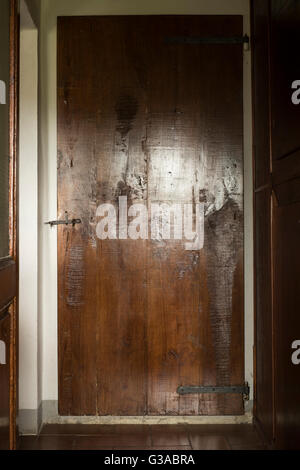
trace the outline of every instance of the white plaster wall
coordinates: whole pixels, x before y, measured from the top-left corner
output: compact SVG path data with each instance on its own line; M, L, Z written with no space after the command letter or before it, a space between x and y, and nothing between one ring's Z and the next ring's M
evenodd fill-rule
M29 13L22 0L20 13L21 17L20 48L20 111L19 174L19 287L19 405L21 410L36 410L39 404L38 387L38 163L37 159L38 145L38 35Z
M57 238L56 229L50 230L43 222L57 218L57 165L56 161L57 149L56 116L56 32L57 16L88 15L126 15L159 14L235 14L244 15L244 32L250 35L250 17L248 0L108 0L42 0L41 23L41 41L40 45L41 75L40 93L41 105L41 155L39 175L39 201L40 205L39 220L39 231L40 235L39 254L40 280L39 288L40 300L39 307L42 318L41 344L42 348L42 400L57 400L58 393L57 370ZM253 250L252 178L251 90L251 62L250 52L246 52L244 63L245 76L244 93L245 125L245 284L245 338L245 361L246 379L253 389Z

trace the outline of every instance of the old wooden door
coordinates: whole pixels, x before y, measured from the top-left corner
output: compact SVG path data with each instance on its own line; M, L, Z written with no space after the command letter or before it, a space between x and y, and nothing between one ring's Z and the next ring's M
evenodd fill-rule
M81 223L58 226L59 356L59 412L63 415L189 415L242 414L243 396L235 394L178 395L178 386L220 385L242 385L244 380L243 323L243 84L242 44L200 44L199 37L242 37L242 16L213 17L61 17L58 21L58 218L80 219ZM191 220L195 223L204 211L203 223L204 243L187 248L187 236L163 236L163 222L153 238L151 213L153 204L165 204L162 214L167 207L191 208ZM132 237L126 224L127 214L120 202L125 200L129 211L128 224L133 224L136 216L149 223L149 231L139 225ZM107 226L107 240L99 235L101 222L108 213L112 216L112 225ZM174 216L170 225L176 232L181 220Z

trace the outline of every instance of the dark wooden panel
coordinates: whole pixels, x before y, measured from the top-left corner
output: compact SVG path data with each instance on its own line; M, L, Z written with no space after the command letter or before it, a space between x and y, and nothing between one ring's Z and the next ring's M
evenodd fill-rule
M300 341L300 317L299 313L300 295L300 247L299 243L300 237L300 203L274 208L274 302L275 342L275 393L276 415L276 448L299 449L300 443L300 408L299 404L300 376L300 365L293 365L291 357L293 352L292 343L296 340Z
M2 102L2 94L1 92L0 111L0 215L0 259L9 256L9 240L10 236L9 223L9 165L10 161L9 156L9 109L10 105L9 98L10 66L9 28L10 0L3 0L1 3L0 28L0 42L1 46L0 53L0 74L1 86L4 86L5 102Z
M285 182L274 187L274 191L276 195L277 202L279 206L283 206L293 204L300 202L300 180L299 178L289 181Z
M269 8L270 4L269 0L261 0L253 2L252 23L252 55L253 77L253 103L254 123L253 134L255 178L255 188L260 188L270 182L270 134L269 130L270 122L270 104L269 81Z
M5 316L0 321L0 450L10 449L10 377L10 316L7 311Z
M281 160L277 160L273 162L273 172L272 176L273 184L276 185L289 181L296 179L300 177L300 150L287 157Z
M254 74L254 142L256 147L265 148L268 155L272 153L272 168L261 167L261 155L256 148L254 153L256 169L255 220L256 324L256 380L255 417L271 445L273 439L277 448L299 448L299 399L296 394L299 389L299 374L296 367L291 364L291 350L292 338L299 330L299 267L299 205L300 191L299 184L300 168L299 107L292 103L292 83L299 78L299 65L297 47L299 36L300 3L292 0L272 0L264 2L253 0L252 5L254 40L253 54ZM271 32L270 51L267 51L267 37L264 53L256 43L260 38L256 36L257 24L261 24L260 13L264 7L264 23L269 23ZM261 117L266 115L266 99L262 96L257 100L257 84L263 83L266 93L270 93L270 107L271 137L269 141L270 132L269 124ZM270 63L270 77L267 67L262 66L263 59ZM270 208L271 199L274 209ZM269 80L271 85L270 91L268 87ZM271 6L268 12L267 3Z
M59 315L59 409L61 414L144 415L243 414L243 402L241 396L193 396L179 397L176 391L179 385L218 384L240 384L244 382L243 291L243 64L241 46L167 45L166 37L210 35L235 36L242 35L242 17L146 17L58 18L58 216L63 217L66 209L72 216L81 218L83 223L75 227L58 227ZM97 240L95 210L103 202L117 204L119 196L128 196L128 204L143 203L150 207L151 202L205 204L205 243L202 251L186 251L181 240Z
M0 287L1 285L0 294L0 310L9 304L13 299L16 295L16 263L12 260L2 260L0 263Z
M272 92L272 151L274 160L278 160L283 158L292 153L300 151L300 135L299 131L300 113L300 105L294 105L292 102L292 84L295 80L299 80L300 72L299 59L299 52L300 30L299 26L300 18L300 5L298 1L290 0L272 0L271 21L271 54L272 72L271 76Z
M259 422L269 443L273 438L273 364L272 353L273 349L272 340L272 284L271 261L271 191L269 187L255 194L255 287L256 297L255 301L256 317L255 325L256 339L255 351L256 365L256 391L255 414L256 418Z
M299 271L300 189L299 181L300 173L300 135L299 131L300 113L300 106L292 103L292 83L299 78L298 44L300 37L300 3L289 0L272 0L271 20L272 28L271 56L272 68L272 132L273 178L276 201L273 217L274 257L274 363L275 385L275 442L277 448L300 448L300 411L299 402L300 376L297 366L293 365L291 359L292 352L291 345L293 341L299 339L299 283L300 275Z
M266 0L252 1L252 30L253 84L253 146L255 175L254 180L255 192L254 197L255 253L254 257L255 263L255 394L254 413L256 421L260 426L268 442L271 443L273 438L273 400L272 319L272 284L271 261L271 175L270 126L270 84L269 55L270 1Z

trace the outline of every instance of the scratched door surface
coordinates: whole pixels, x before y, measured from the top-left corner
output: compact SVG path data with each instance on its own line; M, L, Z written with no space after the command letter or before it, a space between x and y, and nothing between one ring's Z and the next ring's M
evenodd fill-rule
M64 220L66 210L69 217L81 219L82 224L58 226L59 355L59 412L63 415L207 415L243 413L243 401L240 395L178 395L177 388L182 385L240 385L244 383L243 316L243 51L241 45L211 45L183 40L187 37L242 36L242 16L151 17L62 17L58 19L58 217ZM191 207L195 219L198 207L204 208L204 246L187 249L186 239L164 238L161 230L151 239L151 206L162 203L169 206ZM149 237L132 239L119 223L119 197L127 198L128 209L133 205L142 204L148 209ZM117 216L116 238L100 239L97 230L101 221L97 208L105 203L113 205ZM128 217L129 224L135 220L131 211ZM170 224L174 230L176 218Z

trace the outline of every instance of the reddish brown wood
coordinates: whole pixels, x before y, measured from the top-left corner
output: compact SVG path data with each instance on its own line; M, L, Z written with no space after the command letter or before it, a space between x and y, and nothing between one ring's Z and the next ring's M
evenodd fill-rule
M12 260L4 260L0 262L0 283L1 287L0 296L0 311L6 306L11 303L13 299L16 295L16 263Z
M244 380L243 289L243 67L241 46L166 45L166 37L183 36L242 36L242 18L237 16L213 17L173 17L64 17L58 19L58 215L61 219L67 210L72 217L82 218L82 225L58 227L59 363L59 412L65 415L158 415L243 414L243 401L241 396L178 396L177 386L207 384L228 385L242 384ZM182 241L97 240L95 210L103 202L117 203L120 195L128 196L128 204L142 202L150 206L151 202L189 203L204 202L206 209L204 250L187 252Z

